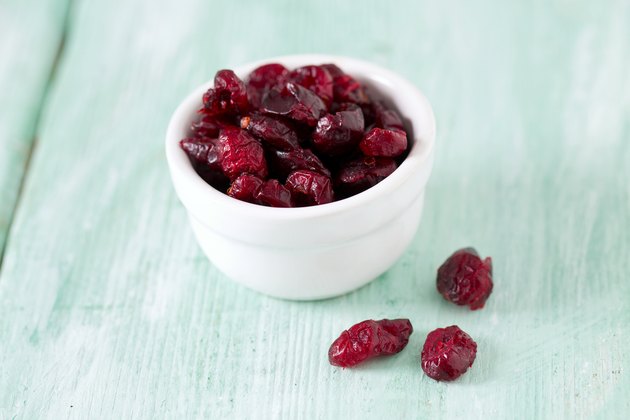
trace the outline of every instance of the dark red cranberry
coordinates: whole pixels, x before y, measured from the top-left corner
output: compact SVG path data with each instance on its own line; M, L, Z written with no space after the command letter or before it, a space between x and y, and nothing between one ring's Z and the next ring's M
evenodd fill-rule
M391 129L404 130L404 126L401 118L399 114L394 110L388 109L376 114L376 124L380 127L387 129Z
M208 137L196 137L194 138L187 138L180 141L180 146L187 154L191 160L208 167L213 170L219 170L221 169L219 141L217 139Z
M182 139L181 144L197 172L206 182L236 198L260 204L279 206L321 204L353 195L371 187L393 172L408 148L406 134L400 116L381 102L373 101L365 87L334 64L308 65L290 71L281 64L273 63L253 69L244 84L231 70L221 70L215 75L214 86L203 95L204 108L199 111L203 116L191 125L190 138Z
M226 192L230 184L230 180L226 177L220 169L211 168L206 165L198 163L193 163L193 166L198 175L208 184L217 190L222 192Z
M214 81L214 87L210 89L204 94L203 99L204 107L203 112L211 116L223 115L227 114L234 115L246 111L249 106L247 95L247 91L245 85L232 70L219 70L215 76Z
M258 114L254 114L243 117L240 122L242 128L246 130L264 142L280 150L290 150L299 148L298 138L295 130L287 123L275 117Z
M285 185L291 193L295 203L299 206L306 206L323 204L332 202L334 198L332 185L330 178L319 173L307 170L297 170L288 175Z
M336 176L336 186L341 194L347 197L363 191L375 185L393 172L397 167L396 162L391 158L385 158L366 157L352 161L343 166Z
M354 103L350 102L345 102L341 103L333 103L336 104L337 108L335 112L346 111L352 111L356 109L360 109L362 108L358 105Z
M439 328L429 333L424 344L421 354L421 360L422 368L429 377L438 381L451 381L456 379L468 370L472 365L476 357L477 345L471 337L457 326L453 325L445 328Z
M337 156L351 152L357 145L362 138L364 127L364 121L363 114L360 108L351 103L349 108L347 105L344 109L334 114L329 114L320 119L314 132L312 138L314 148L319 152L329 156Z
M407 137L405 131L396 129L394 130L378 128L372 128L363 138L359 144L361 151L367 156L396 157L404 153L407 148Z
M375 123L374 108L372 103L358 105L351 102L347 102L341 103L333 102L332 108L336 107L335 112L348 110L352 108L357 106L361 109L364 119L364 131L366 132L373 127Z
M344 75L344 73L339 67L334 64L324 64L319 67L326 69L333 78L333 79L340 76Z
M247 83L247 90L250 103L257 108L261 105L262 99L269 89L282 87L286 82L289 71L287 68L282 65L277 63L273 63L258 67L250 73Z
M336 102L351 102L361 105L371 103L369 96L363 86L352 77L346 74L337 66L333 64L324 64L321 67L327 70L333 78L333 97Z
M330 177L330 172L323 164L321 161L311 150L298 148L290 151L272 150L269 155L270 165L274 172L278 174L282 178L286 178L290 172L302 169L308 170L320 173L326 176Z
M234 198L251 203L256 203L256 199L254 197L256 192L264 182L259 177L249 174L242 174L233 181L227 192L228 195Z
M222 129L219 136L219 148L221 159L221 167L226 176L234 181L240 174L249 173L257 176L261 178L266 178L268 172L263 149L259 142L248 133L241 129L234 127Z
M291 194L289 190L275 179L271 179L264 182L254 193L254 199L260 204L273 207L293 207Z
M334 100L337 102L352 102L361 105L370 103L370 100L363 86L352 77L346 74L342 74L333 78L333 84Z
M270 88L282 85L286 82L286 77L289 73L289 70L281 64L277 63L272 63L264 65L258 67L251 72L247 80L247 84L259 88Z
M391 129L404 130L404 125L400 116L396 111L392 109L387 109L381 102L373 107L375 115L375 120L377 127L385 129Z
M224 128L230 126L229 121L219 118L207 115L203 115L199 121L194 122L191 126L191 130L195 136L216 138L219 134L221 128Z
M379 321L367 320L354 325L347 330L343 331L339 337L332 343L328 354L331 365L343 367L353 367L369 359L380 356L396 354L405 348L413 331L412 325L408 319L396 319L392 320L384 319Z
M282 89L273 89L268 92L263 99L262 106L262 110L267 113L286 116L298 122L304 123L310 126L315 126L319 118L325 115L327 108L322 99L310 90L299 85L290 82Z
M482 260L474 248L465 248L457 251L448 258L439 268L437 274L437 288L440 293L447 300L458 305L467 305L472 310L483 308L484 305L491 293L493 288L492 275L492 262L490 257Z
M333 97L333 79L329 72L323 66L309 65L307 66L300 67L290 72L288 76L289 80L298 84L310 90L320 97L328 107L332 103Z

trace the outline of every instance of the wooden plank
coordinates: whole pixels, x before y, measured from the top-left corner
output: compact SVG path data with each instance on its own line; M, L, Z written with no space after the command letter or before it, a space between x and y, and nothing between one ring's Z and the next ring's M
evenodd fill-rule
M0 418L416 418L616 418L630 410L630 284L627 280L630 224L630 27L630 9L625 1L574 4L537 2L527 6L494 0L475 2L402 2L398 11L386 2L215 2L210 8L202 0L118 2L103 0L77 3L65 55L42 120L41 135L7 250L0 288ZM314 50L357 56L389 66L417 83L433 102L438 122L438 154L420 231L408 252L387 274L353 294L321 302L299 303L269 299L235 285L215 271L195 244L182 209L170 186L161 143L169 115L185 92L213 75L215 69L267 56ZM346 371L330 367L325 356L330 343L341 330L364 318L410 317L416 330L407 349L398 356ZM451 251L472 244L495 261L495 291L483 310L472 312L446 304L434 290L435 269ZM479 342L479 357L469 373L453 384L435 383L420 372L418 352L428 330L457 323Z
M0 265L7 232L9 228L35 134L35 129L40 107L63 33L67 1L38 0L14 2L4 1L0 2L0 78L0 91L2 95L0 102Z

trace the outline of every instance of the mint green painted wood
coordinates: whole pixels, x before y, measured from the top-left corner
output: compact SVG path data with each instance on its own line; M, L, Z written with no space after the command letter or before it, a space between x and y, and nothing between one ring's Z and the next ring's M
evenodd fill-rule
M1 0L0 5L0 88L2 98L0 102L0 255L2 255L7 232L9 228L34 136L36 120L63 31L63 24L66 11L66 1L37 0L13 1Z
M630 5L625 1L516 3L491 0L476 2L360 2L216 2L210 7L203 1L119 2L96 0L75 3L66 48L42 117L39 140L10 237L0 283L0 418L266 418L305 419L368 418L623 418L630 409L630 260ZM232 284L209 264L195 244L182 209L171 188L162 151L162 140L169 115L183 95L221 68L281 53L318 52L352 55L386 65L414 81L433 102L438 123L437 161L427 194L423 223L409 251L388 273L355 293L322 302L300 303L270 299ZM328 366L327 347L341 330L364 318L410 317L416 330L407 349L399 355L346 371ZM445 303L434 289L435 270L451 251L470 244L495 260L495 291L483 310L472 312ZM454 384L436 383L421 374L418 351L428 330L457 323L477 340L480 353L471 371Z

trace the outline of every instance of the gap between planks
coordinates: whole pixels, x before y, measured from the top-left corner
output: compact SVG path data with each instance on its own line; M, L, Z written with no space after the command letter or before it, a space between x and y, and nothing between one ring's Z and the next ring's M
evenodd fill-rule
M35 112L29 146L23 168L23 175L19 185L13 208L9 218L4 246L0 245L0 281L2 278L2 273L4 257L7 250L10 244L10 238L14 220L19 209L26 182L29 174L29 170L33 154L38 142L38 133L41 119L56 77L58 69L63 58L68 37L71 25L71 17L73 8L74 0L68 0L62 24L61 33L58 44L56 53L51 65L46 82L39 101L39 104Z

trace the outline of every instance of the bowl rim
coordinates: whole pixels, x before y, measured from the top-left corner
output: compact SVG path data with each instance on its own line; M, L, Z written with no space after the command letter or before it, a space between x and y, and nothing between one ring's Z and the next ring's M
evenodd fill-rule
M434 152L436 129L435 117L430 103L423 93L413 84L395 72L369 62L345 56L318 54L300 54L271 57L247 63L232 68L236 74L242 77L260 65L277 62L289 68L294 68L303 65L333 63L342 68L351 67L356 70L347 72L358 79L371 75L397 86L400 94L411 98L427 111L429 127L424 131L428 134L419 141L418 130L414 130L414 141L408 155L394 172L373 187L351 197L325 204L304 207L286 208L267 207L235 199L207 184L195 171L187 155L179 146L183 127L188 127L200 104L203 93L214 84L212 79L194 88L178 105L169 122L165 141L166 155L171 176L176 172L184 178L195 195L202 194L214 205L221 206L224 210L248 217L273 221L278 220L294 220L318 218L348 211L364 206L400 187L424 165L431 165L431 158ZM401 111L403 118L415 119ZM362 70L357 74L357 67Z

